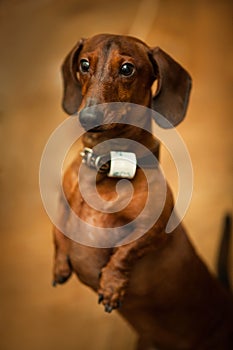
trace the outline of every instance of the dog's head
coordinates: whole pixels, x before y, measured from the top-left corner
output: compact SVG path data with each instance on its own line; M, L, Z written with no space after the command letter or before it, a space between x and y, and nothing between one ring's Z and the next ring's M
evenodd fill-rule
M191 86L191 78L185 69L184 69L166 53L158 47L150 48L143 42L133 37L116 35L103 34L87 39L81 39L66 57L62 67L64 87L63 107L66 112L71 115L79 111L80 120L84 127L90 126L94 118L99 120L103 117L98 113L85 113L85 108L90 107L99 104L114 102L125 102L132 103L152 108L168 120L169 124L163 123L164 118L155 117L158 124L163 127L176 126L182 121L186 113ZM152 95L152 85L157 79L157 91Z

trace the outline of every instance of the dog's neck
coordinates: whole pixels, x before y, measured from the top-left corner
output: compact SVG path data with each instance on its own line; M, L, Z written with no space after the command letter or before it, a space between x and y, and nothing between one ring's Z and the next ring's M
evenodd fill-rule
M100 132L86 132L82 138L83 146L93 149L95 146L97 154L103 154L112 151L120 151L131 152L135 153L138 158L144 157L144 147L149 150L155 153L155 149L157 149L156 153L159 154L159 142L152 134L151 125L147 126L146 130L134 126L128 125L120 126ZM119 143L119 137L122 140ZM131 140L135 142L129 142L128 140Z
M154 159L154 157L159 161L159 141L153 137L151 130L151 124L145 128L141 128L130 125L124 125L120 124L113 128L99 132L87 132L83 135L82 140L84 148L80 154L84 163L89 167L97 169L97 176L96 180L98 183L102 180L106 178L106 176L113 177L133 179L136 173L138 167L149 168L151 169L157 167L157 163Z

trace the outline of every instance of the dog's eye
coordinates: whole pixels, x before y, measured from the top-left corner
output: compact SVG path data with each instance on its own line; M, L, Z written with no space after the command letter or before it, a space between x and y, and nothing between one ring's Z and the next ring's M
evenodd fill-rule
M135 70L135 68L133 64L129 63L125 63L121 66L120 70L120 74L124 76L129 76L133 75L133 74Z
M79 68L82 73L87 73L89 71L90 65L89 61L86 59L81 59L80 63L80 67Z

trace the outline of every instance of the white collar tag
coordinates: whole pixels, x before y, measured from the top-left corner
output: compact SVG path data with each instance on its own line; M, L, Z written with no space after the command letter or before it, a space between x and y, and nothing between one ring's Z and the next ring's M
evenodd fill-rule
M116 177L132 179L135 175L137 166L137 162L136 155L133 153L129 152L115 151L111 151L110 154L111 161L110 164L110 170L108 174L109 177Z

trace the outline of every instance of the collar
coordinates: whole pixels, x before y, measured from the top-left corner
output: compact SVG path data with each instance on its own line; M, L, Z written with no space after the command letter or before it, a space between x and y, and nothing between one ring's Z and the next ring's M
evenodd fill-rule
M125 178L131 179L135 176L137 167L152 169L157 167L159 155L159 143L155 142L154 148L142 157L138 158L136 157L135 153L130 152L118 151L111 151L108 153L100 155L96 154L91 148L85 147L80 153L82 158L82 162L88 166L88 167L96 169L99 172L105 174L110 177ZM154 156L157 160L155 162Z

